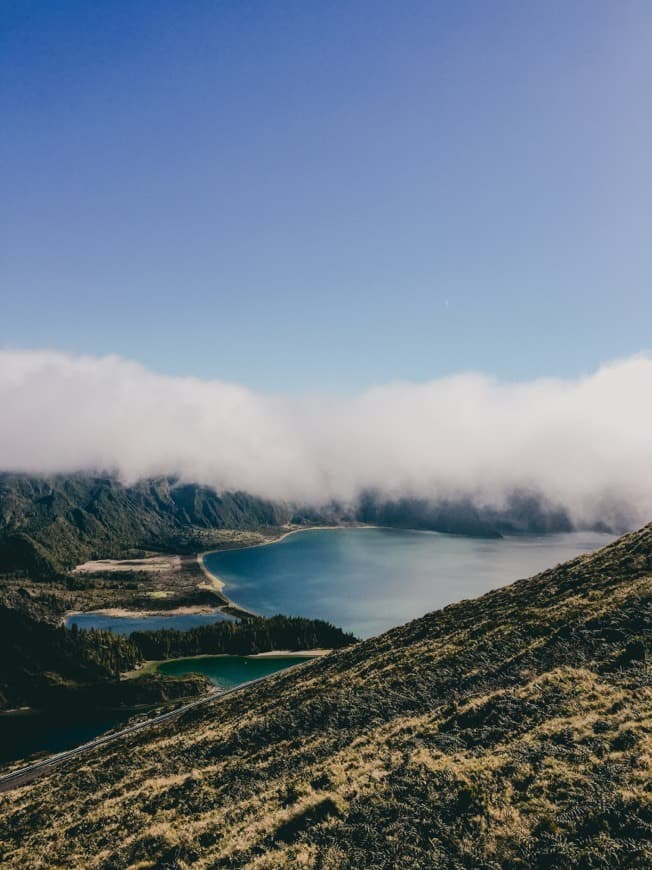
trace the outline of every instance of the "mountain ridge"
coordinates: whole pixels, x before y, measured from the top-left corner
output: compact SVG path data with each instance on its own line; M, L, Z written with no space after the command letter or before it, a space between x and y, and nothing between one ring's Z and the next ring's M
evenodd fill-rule
M120 558L133 549L189 553L224 544L215 533L227 529L243 531L277 530L290 524L301 526L360 522L391 527L420 529L480 537L499 537L504 534L570 531L575 526L562 506L548 504L536 493L514 492L502 508L475 505L469 498L389 498L367 490L353 506L333 504L316 507L277 503L241 492L218 492L211 488L164 477L125 484L114 477L79 473L46 477L0 472L0 572L11 572L44 577L65 573L81 562L99 558ZM599 530L608 530L609 524L602 523Z

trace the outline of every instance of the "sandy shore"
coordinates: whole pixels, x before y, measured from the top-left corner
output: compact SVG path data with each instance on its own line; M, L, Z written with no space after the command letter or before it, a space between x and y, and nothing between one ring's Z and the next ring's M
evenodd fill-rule
M208 589L212 591L216 591L223 595L224 595L223 591L226 584L217 576L208 571L203 561L204 556L211 552L219 552L214 550L211 550L197 555L197 561L202 572L207 579L207 584L199 584L201 589L202 588Z
M64 621L71 617L81 615L94 615L115 618L171 617L183 615L208 614L222 611L222 607L212 607L208 605L195 605L193 606L182 606L168 610L132 610L124 608L108 608L86 611L75 610L66 612L63 617Z
M177 573L181 566L181 557L177 555L159 555L140 559L129 559L119 560L115 559L93 560L77 565L71 573L121 573L128 572L151 573Z

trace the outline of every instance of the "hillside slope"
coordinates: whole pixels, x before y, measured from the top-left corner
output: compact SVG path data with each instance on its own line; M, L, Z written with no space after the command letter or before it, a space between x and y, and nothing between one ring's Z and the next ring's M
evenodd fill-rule
M94 558L119 557L130 548L148 548L187 552L203 548L211 543L209 532L216 529L253 529L278 526L289 521L291 513L287 506L276 504L241 493L217 493L210 488L176 483L168 478L147 480L128 486L113 478L84 475L37 477L0 473L0 571L24 571L33 576L68 570L76 564Z
M652 525L601 550L472 601L461 602L266 683L159 730L87 756L79 769L73 767L5 796L0 807L0 860L9 866L160 867L549 867L652 866L652 682L648 660L652 630Z

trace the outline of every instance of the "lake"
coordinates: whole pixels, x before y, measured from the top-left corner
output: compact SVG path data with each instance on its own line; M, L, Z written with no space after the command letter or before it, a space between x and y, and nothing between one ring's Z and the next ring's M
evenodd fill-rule
M500 539L480 539L429 532L375 528L352 528L348 529L300 531L272 544L210 553L203 558L206 568L226 583L226 592L233 601L261 615L286 614L324 619L366 638L459 600L471 598L603 546L616 537L595 532L511 536Z
M156 668L161 674L176 676L192 673L199 673L204 675L215 685L225 690L236 687L242 683L265 676L294 665L310 660L311 656L203 656L165 661Z
M98 612L91 611L68 616L65 621L65 625L69 628L75 625L81 629L96 629L109 630L121 635L128 635L136 631L151 631L163 629L171 629L184 630L223 621L233 621L234 617L219 611L201 613L165 615L164 613L151 616L137 616L129 617L108 615Z

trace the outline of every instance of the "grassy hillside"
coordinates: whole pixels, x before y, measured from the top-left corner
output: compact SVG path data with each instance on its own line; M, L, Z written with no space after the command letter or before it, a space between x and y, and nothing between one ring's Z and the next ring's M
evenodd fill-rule
M9 866L160 867L541 867L643 867L652 865L652 684L649 662L652 630L652 525L599 551L470 602L463 602L267 682L174 723L85 757L80 765L6 795L0 806L0 860Z
M32 577L47 576L68 570L78 563L95 558L120 557L131 548L147 548L177 552L191 552L211 547L216 539L210 532L225 529L255 529L280 526L291 518L289 508L240 493L217 494L214 490L194 485L180 485L167 478L143 481L128 487L113 478L82 475L35 477L13 474L0 474L0 572L23 572Z

